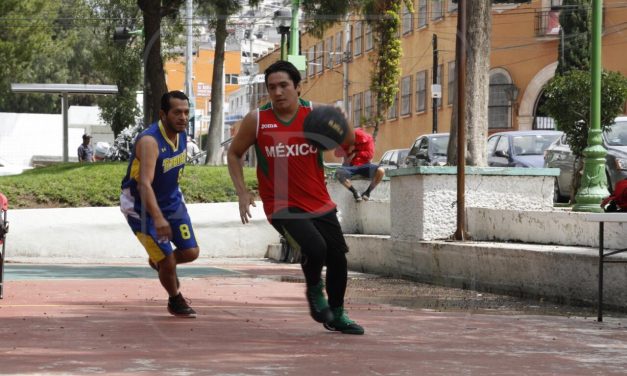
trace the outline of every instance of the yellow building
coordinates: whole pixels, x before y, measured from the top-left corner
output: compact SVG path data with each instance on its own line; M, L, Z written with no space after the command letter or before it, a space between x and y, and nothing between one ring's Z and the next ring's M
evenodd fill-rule
M492 30L490 82L489 131L543 129L554 128L551 119L543 116L539 108L544 87L553 76L557 65L560 31L559 20L561 0L533 0L529 4L515 5L494 5L492 12ZM438 81L441 85L441 97L436 111L438 132L449 132L454 94L451 89L455 79L455 41L457 18L456 5L449 0L414 0L414 14L406 12L402 15L401 40L403 51L398 99L380 128L377 140L375 161L388 149L408 148L419 134L431 133L434 126L434 113L431 89L434 63L433 40L437 37L438 67ZM308 62L302 85L302 97L316 102L329 103L341 102L344 83L342 60L344 24L340 23L327 30L321 40L303 32L301 39L301 50ZM350 30L348 77L350 121L372 131L367 120L373 112L375 103L370 92L371 63L369 57L373 51L373 42L369 28L361 16L353 16L349 22ZM622 0L604 0L603 68L627 75L627 65L619 52L627 46L627 40L624 31L627 20L627 8ZM259 60L260 73L280 56L276 52Z
M193 87L195 99L196 114L201 116L200 124L196 123L196 137L207 133L209 124L209 118L211 106L211 90L215 52L212 46L199 46L198 53L193 56ZM224 102L228 103L227 99L229 94L239 88L237 80L240 74L241 64L241 54L238 49L237 51L225 51L225 67L224 71L225 79L225 91ZM169 90L178 90L185 91L185 57L180 58L166 62L164 68L166 75L166 83Z

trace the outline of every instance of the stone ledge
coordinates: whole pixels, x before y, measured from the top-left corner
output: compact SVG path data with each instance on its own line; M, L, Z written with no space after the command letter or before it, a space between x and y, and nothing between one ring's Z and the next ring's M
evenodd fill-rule
M513 168L509 167L505 168L497 167L465 167L465 175L484 175L507 176L559 176L559 169L555 168ZM386 171L386 175L391 177L398 176L417 175L415 174L426 175L457 175L457 167L453 166L420 166L416 167L409 167Z

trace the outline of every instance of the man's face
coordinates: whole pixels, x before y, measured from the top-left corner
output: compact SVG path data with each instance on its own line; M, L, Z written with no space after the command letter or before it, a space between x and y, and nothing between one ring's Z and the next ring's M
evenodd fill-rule
M267 91L272 103L273 107L280 111L281 110L289 110L298 102L298 92L300 89L300 85L295 86L288 73L280 71L281 72L276 72L269 75L267 81Z
M176 98L170 98L170 110L166 113L160 110L160 119L164 125L166 127L173 131L179 133L185 131L187 128L189 120L189 106L188 101Z

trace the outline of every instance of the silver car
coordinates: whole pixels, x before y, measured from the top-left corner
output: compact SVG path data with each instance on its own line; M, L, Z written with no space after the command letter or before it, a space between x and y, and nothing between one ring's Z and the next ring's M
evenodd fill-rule
M607 150L606 161L606 173L609 191L612 191L617 182L623 179L627 178L627 117L617 117L610 130L603 133L602 139L603 145ZM564 201L570 197L571 186L574 168L574 157L564 135L557 140L548 147L545 153L545 158L544 167L560 168L560 175L556 178L555 187L555 198L556 202Z
M379 162L379 166L385 169L392 169L397 168L404 167L405 163L405 159L410 149L393 149L385 152L381 158Z

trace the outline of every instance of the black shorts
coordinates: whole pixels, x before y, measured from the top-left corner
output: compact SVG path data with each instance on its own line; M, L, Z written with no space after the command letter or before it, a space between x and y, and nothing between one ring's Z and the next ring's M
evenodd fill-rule
M292 247L299 248L304 254L308 254L308 248L313 245L318 246L323 240L327 247L327 252L335 252L339 251L344 253L348 252L348 247L345 241L342 230L337 217L337 210L335 209L324 214L311 214L297 208L290 208L276 213L271 218L271 224L278 232L286 238ZM320 250L312 250L316 252Z

